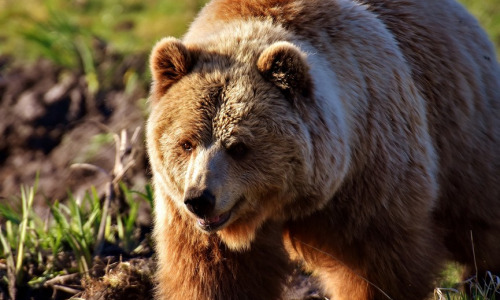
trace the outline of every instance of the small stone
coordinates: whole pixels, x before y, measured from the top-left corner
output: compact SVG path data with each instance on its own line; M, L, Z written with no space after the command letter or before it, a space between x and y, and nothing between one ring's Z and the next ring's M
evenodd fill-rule
M29 121L27 122L33 121L41 116L45 113L45 109L40 100L37 94L31 91L27 91L22 93L19 98L14 108L14 112L18 117L24 121Z

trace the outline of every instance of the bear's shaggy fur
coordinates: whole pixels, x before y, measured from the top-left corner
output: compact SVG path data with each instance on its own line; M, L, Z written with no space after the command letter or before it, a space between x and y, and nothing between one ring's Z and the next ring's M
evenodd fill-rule
M201 12L182 41L170 37L160 41L153 50L150 61L153 78L147 134L148 149L154 177L155 197L155 236L158 261L158 299L278 299L292 259L300 262L321 280L325 293L339 299L424 299L432 291L434 281L445 259L453 259L471 268L475 259L480 274L486 270L500 273L500 69L492 46L476 21L454 0L213 0Z

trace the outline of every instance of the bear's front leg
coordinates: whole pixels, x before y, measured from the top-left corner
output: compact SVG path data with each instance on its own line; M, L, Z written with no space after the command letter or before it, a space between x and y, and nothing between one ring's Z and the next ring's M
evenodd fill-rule
M165 222L159 226L161 221L157 220L155 235L157 251L158 267L156 279L157 283L156 299L230 300L259 299L279 299L282 292L284 280L289 272L289 260L282 243L281 228L276 225L265 225L258 233L249 250L233 251L227 248L216 234L206 234L195 228L192 220L186 219L175 212L172 222Z
M436 276L442 265L442 248L438 236L431 229L432 221L422 217L422 224L411 226L402 220L393 226L388 226L387 217L382 214L377 215L380 225L373 222L367 227L361 238L349 232L341 223L328 219L331 214L320 212L310 217L287 224L284 237L286 247L290 254L292 260L303 261L304 265L318 277L325 292L335 300L384 300L391 299L420 300L427 299L432 292ZM331 224L336 230L327 230L327 224ZM329 231L329 239L325 238L324 231ZM322 228L322 231L312 231L311 228Z

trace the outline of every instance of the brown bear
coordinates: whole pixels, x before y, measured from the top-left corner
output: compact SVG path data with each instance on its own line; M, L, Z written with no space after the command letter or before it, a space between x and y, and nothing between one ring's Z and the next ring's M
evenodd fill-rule
M444 261L455 260L474 270L500 272L500 70L493 48L477 21L453 0L214 0L205 6L182 40L166 37L154 47L150 60L153 82L150 98L151 111L147 127L147 140L155 191L155 236L158 265L157 299L279 299L292 261L298 261L321 281L325 293L336 299L425 299L430 293Z

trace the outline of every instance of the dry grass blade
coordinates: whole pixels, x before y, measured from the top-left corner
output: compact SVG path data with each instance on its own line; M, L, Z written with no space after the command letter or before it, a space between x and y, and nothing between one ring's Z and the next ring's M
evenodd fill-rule
M60 275L48 280L44 283L44 287L48 287L52 288L54 292L57 290L72 295L76 295L82 292L82 290L72 287L68 286L72 281L77 280L81 277L79 273L72 273L74 274Z
M434 299L439 300L448 300L449 298L449 294L450 292L454 294L460 294L460 291L456 290L458 289L450 288L436 288L434 291ZM446 292L446 296L444 293L442 292Z
M3 250L6 257L6 263L5 267L7 271L8 287L8 291L11 298L12 299L16 299L16 277L15 264L11 247L4 235L2 231L2 228L0 226L0 241L4 250Z
M69 294L75 295L82 292L81 291L81 290L65 286L59 285L55 285L54 284L53 289L62 291Z

